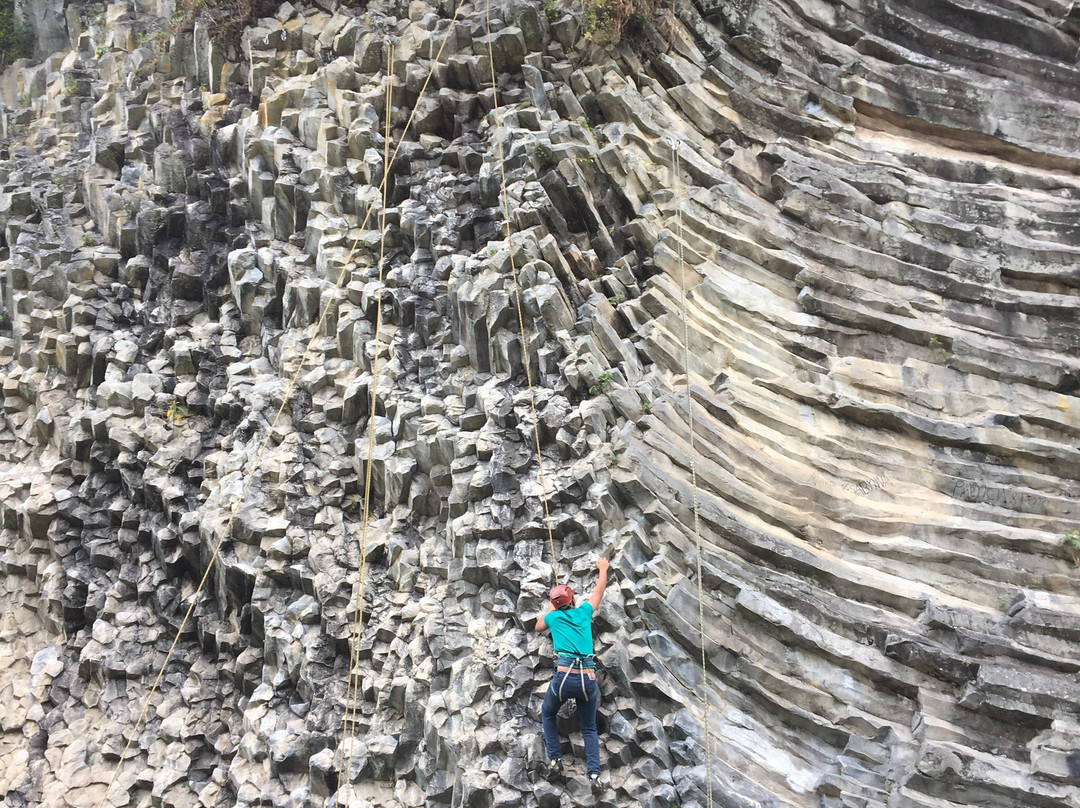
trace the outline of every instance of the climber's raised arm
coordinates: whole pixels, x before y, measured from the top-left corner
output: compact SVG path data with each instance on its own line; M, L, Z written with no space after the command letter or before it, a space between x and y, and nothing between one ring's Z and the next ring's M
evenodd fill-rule
M589 599L589 603L592 605L594 612L598 610L602 598L606 588L609 564L608 560L604 558L600 558L597 562L599 573L598 581Z

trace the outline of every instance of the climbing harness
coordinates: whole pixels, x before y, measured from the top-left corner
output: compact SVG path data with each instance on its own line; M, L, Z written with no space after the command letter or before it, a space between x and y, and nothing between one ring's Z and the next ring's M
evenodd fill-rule
M521 344L528 388L530 407L533 419L534 442L538 465L538 477L551 558L553 579L557 586L559 581L555 548L547 495L547 487L540 438L538 412L536 406L523 313L522 297L513 249L511 223L499 109L499 104L491 30L491 0L486 0L485 25L489 48L489 62L492 87L493 108L491 113L495 123L497 151L500 173L500 193L506 227L507 245L515 292L515 299Z
M683 251L683 232L682 209L681 204L676 207L678 230L678 252L680 287L680 306L683 335L683 361L685 376L685 400L688 416L689 440L690 444L689 459L691 474L694 528L697 552L696 569L699 609L699 627L701 646L703 720L706 741L705 750L707 795L707 807L713 807L712 767L712 735L709 723L710 705L708 689L704 608L704 591L702 571L703 540L701 535L693 410L691 394L689 349L689 331L686 301L687 297ZM668 141L672 148L674 159L673 163L676 183L680 180L680 142L672 137Z
M151 701L158 690L165 671L185 630L209 578L211 572L257 472L283 412L291 399L317 336L320 332L336 297L331 294L322 310L295 371L290 380L278 409L255 458L252 468L245 476L242 487L204 571L162 663L144 700L137 720L121 752L107 786L96 808L103 808L108 800L108 794L116 783L122 766L138 733L146 718ZM442 42L417 95L417 100L402 131L402 136L385 165L379 190L384 192L390 174L389 167L397 157L447 43L450 38L446 37ZM334 284L334 288L340 288L362 239L356 238ZM370 205L358 230L364 231L375 209ZM465 0L458 0L449 28L455 24Z
M593 655L580 654L573 652L564 652L556 651L556 672L566 673L558 689L558 697L561 703L563 699L562 691L565 684L575 670L580 672L582 693L585 693L586 670L590 672L588 678L595 680L595 661ZM559 664L565 661L568 665ZM550 685L554 686L554 679Z

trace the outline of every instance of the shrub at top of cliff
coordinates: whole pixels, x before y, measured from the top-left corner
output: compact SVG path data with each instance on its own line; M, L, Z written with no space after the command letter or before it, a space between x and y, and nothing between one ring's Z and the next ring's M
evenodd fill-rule
M281 3L274 0L178 0L175 27L177 31L189 28L199 16L203 16L209 20L214 39L226 46L239 49L241 36L244 29L260 18L273 15Z
M14 6L14 0L0 0L0 69L7 67L16 59L29 56L32 50L33 43L31 33L26 21L16 14Z
M584 26L584 35L586 39L601 45L616 44L622 40L643 32L657 23L657 12L661 6L665 5L664 0L583 0ZM549 5L545 7L551 17L550 7L553 0L549 0Z

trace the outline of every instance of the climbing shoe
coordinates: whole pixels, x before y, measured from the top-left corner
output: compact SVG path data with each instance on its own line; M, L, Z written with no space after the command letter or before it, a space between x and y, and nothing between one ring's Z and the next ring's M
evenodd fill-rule
M601 793L602 787L600 781L600 777L599 773L593 773L589 775L591 791L595 794Z
M563 767L561 758L557 759L553 759L548 762L546 772L549 777L561 777L563 774Z

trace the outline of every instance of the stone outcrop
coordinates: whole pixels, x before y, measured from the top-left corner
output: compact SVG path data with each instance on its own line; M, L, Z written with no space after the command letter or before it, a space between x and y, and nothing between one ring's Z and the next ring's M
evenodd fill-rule
M66 16L67 49L10 69L0 83L2 268L0 486L0 792L10 806L521 805L705 806L709 776L716 805L1080 807L1080 552L1061 539L1080 526L1080 274L1077 13L1068 3L678 3L606 50L574 11L515 0L492 8L420 1L353 9L285 3L227 48L204 18L186 32L166 25L171 8L123 2ZM539 714L551 644L530 629L552 579L552 541L559 575L587 592L598 554L612 558L613 581L595 623L601 668L605 794L594 800L577 764L564 788L542 780ZM362 632L355 643L362 543L367 551ZM568 755L583 756L572 718L563 727Z

